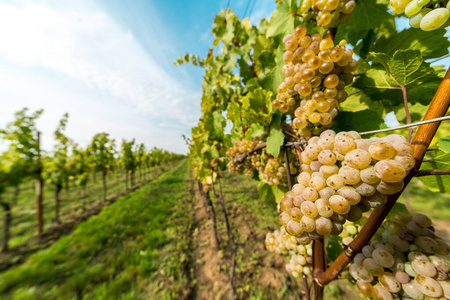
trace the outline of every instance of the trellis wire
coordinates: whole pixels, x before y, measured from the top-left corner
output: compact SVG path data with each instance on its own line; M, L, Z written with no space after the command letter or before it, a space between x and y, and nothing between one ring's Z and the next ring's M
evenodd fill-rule
M414 127L425 124L443 121L449 120L450 119L450 115L448 116L446 116L418 122L408 124L396 127L382 129L370 131L363 132L359 132L360 135L365 135L378 133L392 131L400 129L411 128L409 127Z

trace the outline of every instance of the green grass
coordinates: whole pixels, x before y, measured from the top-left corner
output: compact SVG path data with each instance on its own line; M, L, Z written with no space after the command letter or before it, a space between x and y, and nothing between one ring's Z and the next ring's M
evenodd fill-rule
M450 209L447 208L450 204L450 194L438 193L433 192L429 190L417 179L413 179L407 188L409 191L409 203L415 211L423 213L432 218L444 220L450 220ZM404 204L406 199L407 191L404 191L400 198L399 202Z
M10 229L10 235L9 246L13 248L23 244L36 234L36 207L34 185L35 181L28 181L21 186L21 191L17 200L17 203L12 205L12 223ZM86 197L82 197L82 188L71 186L68 190L63 189L60 194L61 202L60 207L60 219L63 223L68 220L74 215L102 201L103 191L101 177L97 174L95 183L92 174L88 183ZM54 186L45 183L43 192L44 208L43 214L44 224L44 229L56 224L55 219L55 211ZM121 172L117 172L107 176L107 199L114 198L126 191L125 174ZM164 169L157 168L145 171L147 179L153 178L161 173ZM3 196L3 200L13 204L13 189L8 189ZM136 173L136 182L138 185L143 184L146 180L140 180L139 173ZM0 222L0 240L3 235L3 222ZM4 213L2 210L2 218Z
M187 292L190 286L189 271L185 272L184 266L190 263L189 251L184 251L190 246L185 237L192 226L189 210L185 209L187 194L189 190L186 183L187 177L187 160L139 190L118 199L116 203L104 208L102 212L83 223L70 235L62 238L52 246L33 255L23 265L10 269L0 275L0 299L78 299L83 295L84 299L142 299L157 298L168 299Z

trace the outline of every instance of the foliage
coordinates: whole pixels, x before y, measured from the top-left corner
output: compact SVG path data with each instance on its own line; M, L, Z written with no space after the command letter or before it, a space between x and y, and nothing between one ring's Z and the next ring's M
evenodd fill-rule
M286 49L282 41L286 35L294 35L295 28L300 24L306 25L309 35L317 34L333 38L336 45L341 44L351 49L359 59L359 66L353 79L345 88L349 96L345 103L340 103L339 113L330 126L335 132L355 130L359 132L387 127L384 120L388 113L394 112L400 123L421 120L443 77L443 69L439 66L431 66L428 61L447 54L450 43L444 35L446 30L436 30L425 33L419 29L411 28L399 31L396 26L397 17L388 12L389 0L357 0L351 20L345 19L336 28L324 29L312 16L329 2L309 1L279 0L270 20L262 19L256 24L251 24L249 19L240 20L232 10L226 8L215 17L212 28L214 43L204 59L187 54L174 63L181 64L190 62L205 69L201 106L201 116L197 125L192 130L189 142L190 163L196 179L208 183L221 177L209 174L219 174L226 169L225 154L240 141L260 138L263 150L258 147L258 154L269 153L284 163L285 144L304 140L309 137L304 135L293 126L295 108L282 113L272 107L281 83L286 82L283 65L289 62L284 56ZM438 144L440 149L429 153L423 166L427 169L448 169L448 144L445 138ZM279 201L288 188L284 186L270 187L259 174L253 178L259 181L258 190L263 200L270 198ZM421 179L424 184L431 189L444 192L449 180L441 176L434 176ZM236 168L236 162L250 160L253 151L246 154L242 152L227 166ZM304 5L313 7L312 13L301 10ZM294 154L301 156L291 148L287 149ZM401 130L399 134L405 134L407 130ZM316 73L322 80L326 77ZM305 96L305 101L311 99Z
M116 151L115 148L115 140L109 138L109 133L99 133L94 136L91 143L88 148L88 150L90 153L90 162L95 172L100 172L104 176L109 172L113 170L115 165L114 155Z

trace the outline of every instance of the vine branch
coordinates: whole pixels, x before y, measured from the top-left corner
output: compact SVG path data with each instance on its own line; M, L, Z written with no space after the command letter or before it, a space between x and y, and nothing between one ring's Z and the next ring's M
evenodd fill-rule
M407 93L406 87L403 86L402 89L403 100L405 109L406 117L406 124L411 124L412 120L411 121L411 116L409 110L408 104ZM407 141L410 142L411 142L412 135L413 131L413 128L409 128L408 132L408 136Z
M357 253L361 252L362 248L367 244L378 229L396 202L403 190L388 197L388 201L384 206L374 209L366 223L363 227L360 232L348 246L348 251L343 251L326 271L317 273L315 278L320 284L324 285L335 279L347 265ZM419 169L426 152L441 122L434 122L427 124L421 125L414 137L412 144L414 147L414 158L417 160L415 166L404 180L405 187L416 174ZM432 101L423 120L429 120L435 118L444 116L450 105L450 70L449 68Z
M450 170L441 170L435 169L433 170L420 170L416 173L415 177L419 177L433 175L450 175Z

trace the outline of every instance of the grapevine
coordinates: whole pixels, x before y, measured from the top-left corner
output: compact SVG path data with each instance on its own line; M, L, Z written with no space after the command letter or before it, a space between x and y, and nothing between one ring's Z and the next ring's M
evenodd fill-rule
M404 13L410 20L411 27L415 28L419 28L425 31L430 31L442 28L447 28L450 24L450 6L449 1L413 0L390 0L390 8L392 13L397 14Z
M214 160L214 173L227 168L230 172L244 175L259 181L258 190L263 200L276 199L281 229L267 234L265 244L269 251L289 257L286 269L294 278L308 276L312 278L311 299L321 299L324 285L337 278L351 260L356 259L350 270L362 292L380 299L403 297L388 270L393 266L380 260L393 256L391 248L410 246L412 241L400 241L391 229L389 238L382 231L394 223L388 221L377 231L407 185L415 175L447 174L446 170L418 171L426 154L428 162L434 160L427 151L440 123L421 124L411 142L412 128L407 139L405 131L366 137L365 133L384 128L383 121L389 111L393 111L400 122L410 123L444 116L450 104L450 73L444 78L442 68L432 67L425 60L447 56L450 43L444 36L444 30L433 30L448 26L448 1L390 1L390 8L393 13L410 15L412 28L399 32L394 28L395 16L388 12L388 3L360 0L307 0L299 1L281 0L270 20L262 19L258 25L250 25L227 8L215 17L213 33L218 52L213 49L204 60L189 55L177 60L178 64L192 62L205 68L201 117L197 126L193 128L190 149L190 163L197 179L206 182ZM343 250L328 263L324 248L334 243ZM423 285L436 285L429 276L419 274L418 281ZM366 266L375 268L376 275L365 272L355 273L355 268L364 269L363 254ZM435 246L426 258L431 261L442 261L429 256L441 255ZM429 239L417 236L417 243L422 244ZM440 295L427 297L447 297L444 286ZM365 255L375 251L377 267L374 258ZM445 156L445 146L436 151ZM304 292L310 290L303 279ZM438 132L437 140L446 138ZM426 114L423 105L430 105ZM228 121L230 131L224 130ZM366 21L369 14L374 21Z

